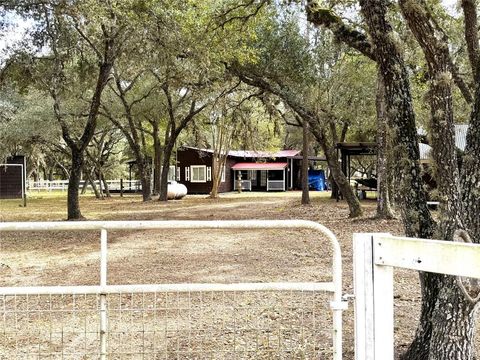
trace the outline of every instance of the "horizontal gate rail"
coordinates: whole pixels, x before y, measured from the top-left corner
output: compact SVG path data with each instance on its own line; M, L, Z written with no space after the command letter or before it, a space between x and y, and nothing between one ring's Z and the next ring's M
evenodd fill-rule
M32 222L0 223L0 237L2 232L55 231L73 231L97 230L101 232L100 243L100 286L51 286L29 287L0 287L0 296L4 296L31 295L98 295L100 299L100 359L107 359L107 294L163 293L222 292L283 291L315 292L320 291L328 292L333 294L333 300L330 305L333 315L333 360L342 360L342 311L346 308L345 303L342 299L342 275L340 246L335 236L329 229L322 225L311 221L299 220L249 220L227 221L191 221L92 221L70 222ZM107 285L107 231L122 230L159 230L162 229L309 229L322 233L328 239L333 251L332 268L332 282L289 282L210 284L195 283L169 284Z
M313 283L307 282L291 282L287 283L237 283L231 284L187 283L150 285L152 284L130 285L85 286L52 286L30 287L6 287L0 288L0 295L59 295L67 293L73 295L84 295L130 293L157 292L225 292L266 291L299 291L314 292L319 291L334 292L334 287L332 283L328 282Z
M480 257L480 246L477 244L447 241L386 236L375 237L375 264L379 265L405 268L414 270L439 273L467 277L480 278L480 266L466 266L466 264L478 264Z

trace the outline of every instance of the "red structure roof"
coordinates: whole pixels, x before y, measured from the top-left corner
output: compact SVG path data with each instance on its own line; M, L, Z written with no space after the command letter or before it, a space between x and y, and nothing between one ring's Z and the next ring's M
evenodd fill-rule
M278 163L239 163L235 164L232 168L232 170L283 170L287 167L287 163L280 162Z
M298 150L281 150L276 152L258 151L250 151L236 150L238 151L233 150L228 153L229 156L247 158L279 158L292 157L297 155L301 152Z
M240 158L265 158L269 159L282 158L294 158L292 157L297 156L302 152L299 150L282 150L273 152L263 151L236 150L232 150L228 152L228 156ZM205 149L187 146L182 147L210 153L215 152L211 149Z

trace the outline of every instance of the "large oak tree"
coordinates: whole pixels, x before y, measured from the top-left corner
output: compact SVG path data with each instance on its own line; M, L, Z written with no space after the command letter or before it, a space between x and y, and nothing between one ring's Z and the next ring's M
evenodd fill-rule
M402 12L408 25L423 51L427 62L430 87L428 98L431 107L430 130L433 149L433 161L442 172L437 177L441 203L438 223L434 222L428 211L419 167L417 129L408 72L397 37L388 18L388 2L381 0L361 0L360 7L370 37L361 36L362 49L371 49L385 82L385 91L388 119L394 131L394 149L398 157L397 172L402 182L398 197L406 236L452 240L455 230L464 229L474 241L479 241L480 168L479 159L480 139L478 127L480 94L477 89L467 137L467 144L462 169L458 169L454 139L453 122L452 89L453 81L459 86L467 100L466 88L450 56L446 38L423 1L400 1ZM421 360L473 359L474 311L477 305L454 277L426 273L420 275L422 291L422 308L420 321L415 338L404 358ZM464 3L468 10L466 27L473 73L476 74L478 41L471 26L476 23L475 9ZM312 0L307 10L312 18L326 12ZM360 37L342 32L349 40L345 42L355 47Z

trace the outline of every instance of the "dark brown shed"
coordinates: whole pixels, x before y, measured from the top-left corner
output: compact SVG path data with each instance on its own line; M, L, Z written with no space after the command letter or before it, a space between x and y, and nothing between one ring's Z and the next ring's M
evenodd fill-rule
M26 170L25 157L20 155L7 158L5 162L0 163L0 199L9 199L24 198L26 189L26 181L25 176Z

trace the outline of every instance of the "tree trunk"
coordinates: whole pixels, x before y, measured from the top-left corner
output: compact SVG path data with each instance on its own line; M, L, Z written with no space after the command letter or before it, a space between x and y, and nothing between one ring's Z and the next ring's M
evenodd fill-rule
M106 197L109 198L111 197L111 194L109 188L108 183L103 172L100 172L100 180L103 184Z
M129 128L130 132L117 121L114 118L110 117L110 120L119 128L125 136L129 144L130 148L134 154L142 186L142 197L144 202L151 200L151 184L150 173L151 169L145 155L144 148L142 149L134 122L128 111L125 112L129 114Z
M83 165L84 160L83 157L83 153L74 149L71 149L71 158L72 162L71 165L67 196L67 220L76 220L83 219L80 209L79 198L79 189Z
M396 208L396 203L395 196L397 189L396 185L397 183L397 179L394 166L393 167L394 161L394 155L392 149L393 148L392 144L392 140L393 136L391 131L387 127L387 151L386 149L387 157L387 162L390 166L387 166L387 178L389 179L388 186L388 190L389 202L391 207L394 212Z
M101 188L100 191L98 190L96 184L95 185L95 180L96 179L92 178L92 174L91 174L87 176L85 180L85 184L91 183L90 184L95 195L96 199L100 199L104 198L102 197Z
M328 145L326 138L325 130L323 128L315 123L310 122L311 131L321 146L324 153L333 179L346 201L349 207L350 217L357 217L362 215L362 210L361 205L358 199L355 195L345 175L342 171L335 148Z
M302 197L301 204L306 205L310 204L309 190L308 171L308 152L309 146L308 135L309 129L308 122L303 121L302 127L303 131L303 142L302 157L303 155L302 162Z
M405 64L395 39L395 35L391 26L386 19L387 5L386 0L360 0L361 12L366 21L374 47L375 55L384 78L386 93L387 115L393 125L394 135L394 152L396 156L395 162L400 186L398 190L398 199L401 204L401 213L406 235L412 237L430 238L433 233L434 224L426 203L426 194L423 188L419 160L419 147L408 74Z
M153 128L154 156L154 168L153 172L154 176L154 194L160 194L160 190L162 161L162 154L163 156L162 145L159 136L159 131L158 122L152 121L151 123Z
M70 176L68 169L63 165L59 163L57 163L57 165L63 173L64 177L69 180ZM52 175L52 181L53 179L53 173Z
M443 37L438 35L435 23L422 0L400 0L399 3L404 17L422 49L427 61L430 81L428 98L431 110L430 123L430 135L431 145L433 149L432 156L436 166L434 167L436 171L435 178L440 196L440 219L437 231L436 238L447 240L452 240L454 231L459 227L460 219L459 172L456 152L452 97L452 70L448 44Z
M400 4L402 12L409 26L421 47L427 60L430 82L430 87L428 97L431 109L430 124L430 135L433 159L435 163L435 178L440 196L440 209L439 224L434 238L452 240L454 231L459 228L461 223L460 214L459 173L456 153L451 83L452 75L451 61L447 43L443 37L438 35L437 26L422 1L410 0L400 0ZM416 337L412 345L429 349L429 359L472 359L473 337L467 335L473 332L471 316L464 312L469 308L474 308L466 305L461 294L458 299L451 299L452 294L458 294L459 290L455 281L442 281L442 277L433 274L428 276L430 289L422 294L429 295L422 299L422 313L431 313L433 317L425 320L432 322L422 324L416 332ZM406 359L420 359L410 348L404 357ZM431 334L423 334L421 329L431 327ZM455 352L451 349L455 337ZM457 336L462 333L461 341ZM434 283L441 280L441 284ZM460 310L461 314L456 312Z
M461 182L462 196L462 202L464 214L463 218L465 230L468 232L473 242L480 243L480 152L480 83L477 83L477 88L475 94L475 100L473 109L470 120L470 124L467 136L467 143L463 159Z
M437 299L437 304L432 312L432 321L434 325L431 337L430 346L430 351L428 360L467 360L474 359L474 351L475 305L467 299L459 288L455 277L449 276L442 276L440 279L440 290Z
M461 5L463 9L464 15L464 22L465 28L464 32L465 36L465 41L467 46L469 59L472 71L474 82L478 82L480 74L479 68L480 64L479 44L478 31L478 23L476 7L477 5L475 0L462 0Z
M362 215L362 210L361 205L358 199L354 193L347 178L346 178L341 169L341 167L336 157L337 155L335 149L330 148L326 149L324 147L324 150L329 168L332 174L332 176L340 191L344 197L346 201L349 206L350 213L350 217L357 217Z
M425 196L421 187L420 174L415 165L418 158L414 144L418 147L415 132L415 125L407 73L403 61L393 40L394 36L390 25L385 21L386 3L378 0L362 0L361 5L364 16L368 23L382 72L385 76L389 114L393 115L391 120L395 127L396 152L404 155L396 164L403 164L400 175L401 188L399 189L403 220L407 236L429 238L433 235L434 225L426 209ZM421 322L417 329L415 339L402 359L415 360L430 360L471 359L469 351L465 351L471 338L469 334L470 321L468 312L469 306L465 306L462 296L452 299L452 295L458 292L455 282L450 280L446 281L444 276L424 273L421 277L422 295L422 303ZM432 112L432 129L439 152L444 151L447 170L451 172L456 170L452 162L452 150L449 119L450 104L449 93L445 82L447 74L443 74L443 78L438 78L439 73L433 73L434 77L430 97ZM455 195L446 201L445 211L452 212L453 219L449 219L441 232L448 236L451 230L450 222L455 220ZM457 191L458 187L453 183L450 189L444 188L447 194L451 191ZM423 43L426 55L431 44ZM447 132L445 138L440 137L442 129ZM419 15L419 9L415 8L414 15ZM442 160L439 156L436 160L441 164ZM444 141L443 149L440 141ZM413 9L410 2L408 7Z
M468 360L475 359L474 348L475 314L478 304L474 304L464 296L463 292L459 290L456 279L446 276L441 279L437 305L434 310L433 319L435 326L431 339L431 352L429 360ZM461 208L463 226L470 236L473 242L480 243L480 114L480 85L477 81L473 108L470 119L470 124L467 136L467 143L463 159L462 172L460 178L461 200L462 210ZM478 80L479 59L478 54L474 54L477 63L472 65L473 71ZM476 48L478 52L478 43Z
M115 82L117 90L117 95L121 101L124 111L124 115L128 123L128 127L119 122L111 113L107 112L107 115L109 119L124 135L128 142L131 149L134 154L138 169L142 186L142 197L144 202L151 200L152 191L151 184L151 164L147 163L146 152L146 143L144 133L138 130L141 126L140 120L133 115L132 110L132 104L127 102L127 93L129 90L125 91L122 85L122 81L115 71L114 68Z
M475 360L474 348L475 314L478 303L474 304L461 292L454 277L444 276L438 280L439 286L437 303L433 311L432 321L434 325L430 342L430 356L427 360ZM480 243L480 197L480 84L478 84L475 95L475 99L468 133L461 178L463 225L475 243Z
M402 360L428 360L430 352L430 343L433 327L432 319L438 295L439 287L439 279L440 275L432 273L420 273L420 280L422 300L421 312L419 321L414 338L408 349L401 357Z
M152 200L151 199L151 171L148 162L149 161L142 156L139 160L137 156L137 165L140 177L140 179L142 187L142 198L144 202Z
M389 186L390 181L389 174L387 139L387 119L385 99L385 86L381 72L378 69L377 80L376 107L377 115L377 196L377 204L376 217L382 219L392 219L394 216L390 205Z
M225 163L225 159L223 159L219 158L223 155L213 154L212 159L212 186L209 198L216 199L219 197L219 189L221 181L222 171L223 166Z
M97 177L99 185L99 187L98 191L99 197L96 197L103 200L104 198L104 193L102 181L102 176L100 170L98 170L97 173ZM92 180L92 184L95 184L95 182L96 181Z
M88 185L89 175L90 177L89 172L87 172L85 181L84 181L82 186L81 193L82 195L86 193Z
M330 198L333 199L337 199L338 195L339 192L338 187L332 176L331 171L330 172L328 178L331 188L331 193Z
M48 179L49 181L53 181L53 174L54 170L53 167L50 167L48 173Z
M170 160L173 149L176 139L171 137L168 142L165 146L164 150L164 154L161 174L161 178L160 185L161 183L159 201L168 201L168 175L170 164Z
M142 200L145 202L151 200L151 168L149 163L146 157L138 144L132 141L129 141L130 146L134 153L137 166L142 187ZM126 138L131 140L131 136Z

